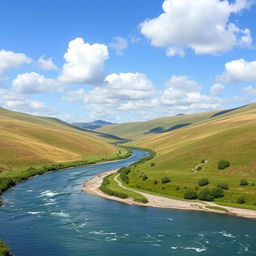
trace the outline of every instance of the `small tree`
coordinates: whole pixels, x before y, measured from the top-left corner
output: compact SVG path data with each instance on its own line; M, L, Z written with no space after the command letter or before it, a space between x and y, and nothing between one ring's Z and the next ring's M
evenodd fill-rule
M143 182L144 181L148 179L147 175L143 175L142 178Z
M199 186L204 186L209 184L209 180L207 178L203 178L198 181Z
M157 185L158 183L157 179L156 181L155 179L153 182L154 185Z
M222 170L230 166L230 162L226 160L220 160L218 164L218 169Z
M184 199L190 199L188 200L197 199L197 194L194 190L188 189L184 192Z
M222 189L217 187L212 189L211 188L211 193L214 198L219 198L224 196L224 193Z
M153 163L150 164L151 167L154 167L155 165L154 161Z
M214 197L210 190L206 188L199 192L198 196L199 200L208 201L213 201Z
M196 170L202 170L202 166L197 166Z
M170 178L166 176L161 178L161 183L163 184L168 183L172 180L168 179Z
M240 182L240 186L247 186L249 184L247 180L245 179L241 179Z
M242 204L243 204L247 201L246 200L244 196L239 196L237 199L237 203Z
M229 189L229 187L227 183L219 183L217 186L217 187L222 189L227 190Z

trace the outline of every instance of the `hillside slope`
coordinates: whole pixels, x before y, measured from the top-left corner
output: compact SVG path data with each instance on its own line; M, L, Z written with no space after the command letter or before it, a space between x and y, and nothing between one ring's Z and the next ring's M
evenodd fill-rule
M224 191L225 196L215 200L219 203L242 206L256 209L256 112L256 103L244 107L221 114L190 126L168 132L143 137L136 141L128 143L137 146L152 149L157 152L157 157L146 163L133 168L129 175L129 186L172 197L183 198L184 194L188 188L192 189L199 193L205 188L211 189L222 183L228 183L229 189ZM223 170L218 170L218 164L220 160L226 160L230 162L230 167ZM198 181L202 178L208 178L210 184L203 187L199 186ZM172 181L162 184L161 179L166 176ZM249 184L241 186L240 181L245 178ZM245 201L243 204L238 204L238 198L242 196Z
M1 150L0 159L0 171L27 167L32 166L38 166L46 164L72 161L90 158L94 157L99 158L106 156L115 155L119 150L118 148L110 144L107 140L89 132L84 131L80 131L68 124L60 120L53 118L48 118L33 116L0 108L0 146Z

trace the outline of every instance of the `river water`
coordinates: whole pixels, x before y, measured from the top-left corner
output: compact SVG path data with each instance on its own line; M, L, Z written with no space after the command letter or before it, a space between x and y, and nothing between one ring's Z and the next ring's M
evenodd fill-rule
M115 162L80 167L48 173L29 180L20 184L4 193L4 206L0 208L0 238L9 244L16 256L119 256L145 255L163 256L167 255L176 256L192 256L196 255L209 256L243 256L256 255L256 221L209 213L159 209L127 205L83 193L81 189L84 181L99 173L125 166L144 157L148 153L138 150L133 150L133 156L127 159Z

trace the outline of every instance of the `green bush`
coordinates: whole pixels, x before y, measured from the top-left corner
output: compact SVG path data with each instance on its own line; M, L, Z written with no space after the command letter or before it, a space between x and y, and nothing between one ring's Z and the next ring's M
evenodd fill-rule
M212 191L210 191L214 198L217 198L224 197L224 193L222 189L217 187L212 189L210 190Z
M202 170L202 166L197 166L196 170Z
M218 169L222 170L230 166L230 162L226 160L220 160L218 164Z
M156 181L155 179L153 182L154 185L157 185L158 183L157 179Z
M148 202L147 198L143 197L145 198L137 198L133 200L139 202L144 203L148 203Z
M155 165L154 161L153 163L150 164L151 167L154 167Z
M240 186L247 186L249 184L247 180L245 179L241 179L240 182Z
M196 192L194 190L188 189L187 189L184 194L184 199L190 199L188 200L197 199L197 197L198 197Z
M161 183L164 184L169 183L171 181L169 177L166 176L161 178Z
M212 201L214 200L214 196L208 188L201 190L198 194L198 198L199 200L208 201Z
M209 184L209 180L206 178L201 178L200 180L199 178L198 185L200 186L204 186Z
M244 196L239 196L237 199L237 203L242 204L243 204L247 201L246 200Z
M143 175L142 178L143 182L144 181L148 179L147 175Z
M219 183L217 186L217 187L222 189L227 190L229 189L229 187L227 183Z

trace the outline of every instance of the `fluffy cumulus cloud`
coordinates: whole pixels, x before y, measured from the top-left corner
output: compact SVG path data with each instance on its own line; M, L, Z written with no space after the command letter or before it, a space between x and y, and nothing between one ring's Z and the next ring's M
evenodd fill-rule
M184 48L190 48L194 50L196 54L218 54L231 50L234 46L251 47L252 41L250 30L246 28L242 29L238 27L230 21L230 17L232 14L236 14L242 10L250 7L250 2L247 0L237 0L232 3L226 0L165 0L162 5L163 13L154 19L145 20L140 26L140 30L143 35L150 40L151 44L154 46L167 48L167 55L172 56L177 54L184 56Z
M32 100L28 99L23 95L17 92L10 90L4 89L0 89L0 106L6 108L16 111L27 112L27 113L36 114L42 113L43 114L49 114L49 109L41 102L36 100Z
M111 74L105 78L105 82L101 87L96 87L92 90L88 92L82 89L71 91L64 97L64 100L69 101L73 101L80 100L84 102L86 107L90 112L91 117L95 119L103 118L118 122L130 121L154 118L161 115L168 115L177 114L178 112L189 113L201 110L209 110L218 108L221 104L220 98L210 95L204 95L200 93L201 88L199 84L185 76L173 76L166 84L165 89L161 91L157 91L155 87L145 74L137 73L123 73L119 74ZM123 113L125 111L126 115L132 118L131 120L123 119Z
M116 73L109 75L105 78L104 83L100 86L96 87L90 91L86 92L82 89L74 91L69 92L64 98L66 101L81 100L86 104L86 106L90 111L92 118L102 118L102 117L117 121L121 121L119 117L124 110L133 112L133 118L136 119L135 115L142 111L146 108L153 108L157 105L154 99L155 89L153 83L149 80L145 74L137 73L126 73L114 74ZM150 113L144 113L143 118L145 118Z
M57 66L54 64L51 58L46 59L44 56L42 56L38 59L37 63L38 61L38 66L43 70L52 70L54 71L58 70Z
M113 49L115 50L118 55L123 55L123 51L128 47L128 44L126 39L121 37L114 37L112 41L109 46Z
M20 93L29 94L33 93L50 92L57 91L61 91L63 87L62 86L59 82L54 79L45 78L44 76L34 72L29 72L31 73L25 73L17 75L17 77L13 80L12 85L14 90Z
M243 91L245 93L249 96L256 97L256 87L250 86L248 86L244 88Z
M224 85L219 83L214 84L210 89L210 93L208 93L212 96L219 96L224 89Z
M93 44L85 43L82 38L77 38L69 42L68 49L64 56L66 62L63 66L62 73L59 78L59 81L65 83L92 83L92 84L101 82L104 78L104 63L109 57L108 51L108 47L106 45L97 43Z
M256 81L256 61L254 61L248 62L243 59L237 59L239 60L234 60L225 64L225 70L223 74L217 77L217 81L223 82L226 83L233 83L251 81Z
M12 68L16 68L21 66L23 64L30 64L32 61L32 59L31 59L24 54L22 53L16 53L11 51L1 50L0 51L0 76L2 76L5 71Z
M217 97L202 94L200 91L200 85L196 82L192 80L185 76L173 76L166 82L165 89L162 93L161 100L160 98L161 103L173 111L181 111L189 113L196 111L200 111L214 109L218 108L221 104L221 100Z

